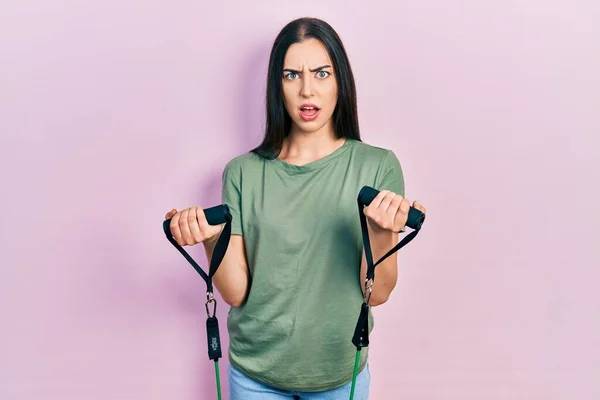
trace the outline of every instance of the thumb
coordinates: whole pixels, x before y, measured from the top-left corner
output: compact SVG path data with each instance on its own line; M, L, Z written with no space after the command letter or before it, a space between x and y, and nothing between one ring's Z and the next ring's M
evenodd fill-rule
M172 209L172 210L166 213L165 218L166 219L168 219L175 215L177 212L177 210L176 209Z

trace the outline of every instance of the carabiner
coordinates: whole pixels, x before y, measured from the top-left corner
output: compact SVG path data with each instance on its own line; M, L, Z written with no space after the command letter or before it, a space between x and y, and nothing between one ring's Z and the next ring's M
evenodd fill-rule
M205 306L208 318L213 318L216 314L217 301L216 300L212 292L207 292L207 300ZM213 308L212 317L209 309L209 303L214 303Z
M373 279L366 279L365 282L363 299L364 299L365 304L369 305L369 303L372 293L372 288L374 283Z

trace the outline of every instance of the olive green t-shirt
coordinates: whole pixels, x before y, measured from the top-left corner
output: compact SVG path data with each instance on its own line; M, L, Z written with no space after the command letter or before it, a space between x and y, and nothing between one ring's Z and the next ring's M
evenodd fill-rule
M319 391L328 390L348 383L352 378L356 348L351 342L363 299L359 276L363 247L357 199L360 190L365 184L380 190L387 189L404 196L404 179L399 161L392 151L372 146L356 140L346 139L342 147L325 157L302 166L292 165L277 158L269 160L254 153L243 154L230 161L224 169L222 201L230 207L233 218L232 234L243 235L246 247L251 278L250 289L247 299L240 307L230 309L227 323L229 334L229 359L232 365L253 379L277 388L302 391ZM366 365L368 348L361 350L360 371Z

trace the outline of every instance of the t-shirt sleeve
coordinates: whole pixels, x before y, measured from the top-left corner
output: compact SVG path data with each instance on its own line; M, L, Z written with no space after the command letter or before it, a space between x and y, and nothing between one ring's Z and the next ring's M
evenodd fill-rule
M232 216L231 229L231 234L243 235L241 216L241 169L239 166L229 163L225 167L222 176L222 203L227 205L229 208Z
M376 189L380 191L383 190L388 190L405 197L405 192L404 175L399 160L393 151L388 150L382 161L381 171L383 171L379 180L376 184Z
M385 190L389 190L404 197L405 193L404 175L399 160L393 151L388 150L386 155L382 161L382 169L383 173L376 187L380 191ZM406 227L404 227L400 232L406 232Z

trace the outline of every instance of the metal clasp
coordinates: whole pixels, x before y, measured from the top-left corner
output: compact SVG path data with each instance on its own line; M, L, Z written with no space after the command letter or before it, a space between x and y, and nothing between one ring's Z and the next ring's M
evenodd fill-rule
M374 283L373 279L366 279L365 282L363 299L364 299L365 304L369 305L370 298L371 298L373 283Z
M212 292L207 292L207 300L205 306L208 317L208 318L212 318L216 315L216 311L217 303ZM212 316L209 310L209 304L213 302L213 309Z

